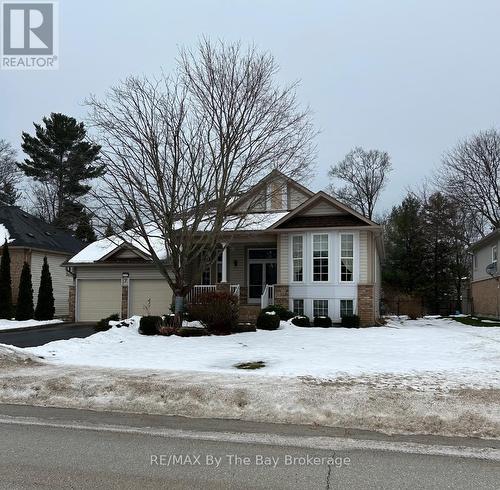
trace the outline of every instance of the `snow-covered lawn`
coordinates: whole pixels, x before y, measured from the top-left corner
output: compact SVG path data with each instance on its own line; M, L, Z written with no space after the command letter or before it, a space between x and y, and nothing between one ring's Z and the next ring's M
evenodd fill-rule
M416 380L431 384L494 387L500 387L500 328L482 328L463 325L450 319L426 318L413 321L404 319L391 318L384 327L359 329L327 328L302 328L283 322L277 331L260 331L235 335L185 338L179 337L141 336L134 327L116 327L84 339L78 338L53 342L40 347L22 349L53 363L131 369L213 372L252 376L302 376L326 379L337 379L345 377L365 377L381 381L384 377L411 378L413 386ZM266 367L253 371L244 371L234 368L235 364L262 360Z
M21 321L14 320L0 319L0 331L15 329L19 328L32 327L44 325L62 323L62 320L59 319L38 321L33 319L29 320Z

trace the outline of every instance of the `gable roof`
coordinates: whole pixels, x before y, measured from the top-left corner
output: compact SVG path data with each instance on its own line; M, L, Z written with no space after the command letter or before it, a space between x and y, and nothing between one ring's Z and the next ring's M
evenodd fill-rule
M0 206L0 223L3 233L1 233L2 244L6 237L11 247L21 247L73 254L83 249L86 245L69 233L59 229L28 213L16 206Z
M366 226L379 227L379 225L365 217L356 211L323 191L319 191L312 197L296 208L274 224L268 229L287 228L291 228L295 226L289 226L290 221L294 219L301 224L297 227L306 227L304 224L307 221L311 222L315 221L319 222L318 218L323 218L322 222L327 224L320 225L325 227L336 226ZM305 217L299 216L321 200L326 201L334 207L343 211L346 215L334 216L311 216Z
M314 192L313 192L304 186L282 172L276 169L275 169L265 176L253 186L248 190L240 196L231 204L231 208L235 209L260 189L266 184L271 181L277 178L281 178L286 181L287 184L290 184L300 190L301 192L310 197L314 195Z

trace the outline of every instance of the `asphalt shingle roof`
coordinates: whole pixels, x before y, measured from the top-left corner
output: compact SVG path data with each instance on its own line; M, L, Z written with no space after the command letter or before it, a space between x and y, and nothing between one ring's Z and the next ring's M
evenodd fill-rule
M51 251L66 252L72 255L78 252L84 248L85 244L70 234L55 227L34 216L29 214L16 206L0 206L0 222L9 232L11 242L8 244L12 247L23 247L39 249Z

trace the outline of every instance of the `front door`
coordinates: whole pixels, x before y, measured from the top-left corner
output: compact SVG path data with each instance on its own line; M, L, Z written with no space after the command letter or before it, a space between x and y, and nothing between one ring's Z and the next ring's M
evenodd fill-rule
M269 284L276 284L277 280L277 270L276 249L250 249L248 252L248 303L259 304L266 285Z

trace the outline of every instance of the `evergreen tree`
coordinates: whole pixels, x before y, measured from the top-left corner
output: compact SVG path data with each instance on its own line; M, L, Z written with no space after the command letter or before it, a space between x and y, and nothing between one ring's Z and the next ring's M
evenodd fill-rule
M9 319L12 317L12 287L10 265L10 255L7 238L2 248L2 254L0 262L0 318Z
M20 192L17 191L16 184L19 180L19 171L17 167L16 157L16 153L11 144L0 138L0 205L14 205L20 196Z
M115 232L111 223L109 220L104 233L105 237L109 237L115 234Z
M16 308L16 314L15 316L16 320L20 321L32 319L34 315L33 300L33 292L30 265L25 261L21 274L19 286L19 290Z
M422 218L422 203L416 196L408 195L399 206L393 207L386 225L385 236L386 259L384 263L383 278L386 284L408 294L413 294L420 291L424 282L424 273L422 263L425 253L425 242L423 236L424 230Z
M38 294L37 303L35 311L35 320L49 320L53 319L55 311L52 280L47 259L47 257L44 257Z
M125 216L124 221L122 225L122 229L125 231L130 229L134 227L135 225L134 220L131 214L127 212Z
M86 211L82 211L75 232L75 237L87 243L93 242L97 240L97 237L93 228L93 227L90 215Z
M58 113L53 113L48 117L43 117L43 124L35 124L35 137L23 131L22 138L22 149L29 156L19 167L27 176L43 183L50 184L55 190L56 220L59 226L69 228L67 223L60 222L64 215L64 208L73 203L77 203L78 199L87 194L91 187L85 182L103 175L106 169L99 161L100 146L85 141L86 135L86 130L83 123L78 123L74 118Z

